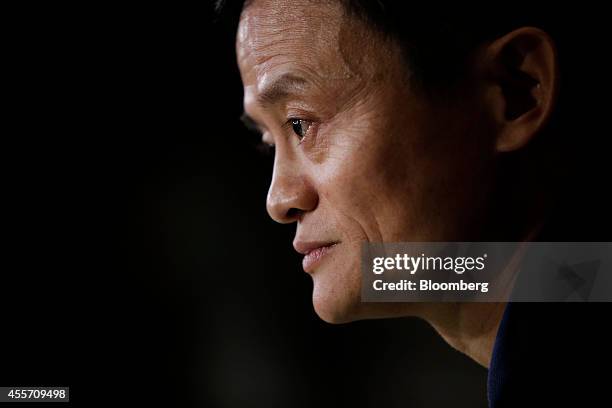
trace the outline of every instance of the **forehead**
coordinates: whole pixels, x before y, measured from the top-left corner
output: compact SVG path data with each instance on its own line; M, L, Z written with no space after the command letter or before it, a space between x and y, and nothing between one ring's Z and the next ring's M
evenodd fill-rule
M319 77L323 80L336 79L342 80L355 76L361 76L376 68L375 60L380 62L385 47L376 47L375 43L381 40L374 37L366 25L354 17L347 15L341 1L289 0L255 0L247 4L241 15L236 42L236 48L239 66L245 83L255 84L262 81L272 71L279 69L300 70L302 74L313 77Z

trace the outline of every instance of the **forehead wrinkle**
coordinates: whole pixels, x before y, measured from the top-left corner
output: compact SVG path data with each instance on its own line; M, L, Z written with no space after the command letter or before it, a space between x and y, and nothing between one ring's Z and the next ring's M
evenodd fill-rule
M344 18L344 7L337 1L309 0L286 1L270 0L252 1L242 12L237 39L241 46L239 51L246 51L252 56L252 65L259 65L270 58L270 54L277 54L280 49L283 54L291 55L295 48L308 47L300 50L306 55L315 51L327 53L333 49L338 37L338 25Z
M373 75L371 66L380 56L375 52L380 43L374 40L372 34L361 21L345 13L342 5L336 2L330 2L329 7L312 7L317 4L322 6L324 2L297 1L293 3L270 1L255 1L243 13L237 44L239 48L239 60L243 76L253 87L252 102L260 102L264 106L307 90L299 87L292 89L282 86L272 87L274 91L267 95L258 98L258 94L268 94L263 92L267 76L271 76L277 72L293 72L308 80L309 89L316 88L318 96L327 98L327 104L322 115L335 113L353 95L359 90L364 90L368 82L377 82L383 75Z
M329 20L329 10L318 7L315 3L300 1L289 2L283 1L257 1L244 8L240 18L237 40L253 51L263 51L268 45L294 42L300 38L304 39L315 40L325 26L324 21Z

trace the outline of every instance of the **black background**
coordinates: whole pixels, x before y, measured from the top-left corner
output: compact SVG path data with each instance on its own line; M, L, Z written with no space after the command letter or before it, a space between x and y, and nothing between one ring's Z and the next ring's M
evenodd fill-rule
M5 59L8 68L7 131L3 138L4 259L2 270L2 357L0 364L0 385L69 385L73 404L80 406L108 405L120 400L139 405L229 407L329 407L347 404L355 407L486 406L486 370L446 345L426 323L413 319L370 321L334 326L320 321L311 307L311 283L291 245L294 227L275 225L265 213L265 197L273 164L254 149L255 137L244 130L238 119L242 110L242 89L234 59L232 34L212 25L210 12L204 5L191 9L174 6L122 6L106 4L86 7L38 7L4 14L11 22ZM584 109L597 118L606 114L595 109L595 97L604 91L608 76L596 58L584 58L595 67L585 86L598 87Z

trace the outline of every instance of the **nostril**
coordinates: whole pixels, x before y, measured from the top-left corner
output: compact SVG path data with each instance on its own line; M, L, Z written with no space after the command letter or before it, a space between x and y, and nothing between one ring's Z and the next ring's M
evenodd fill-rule
M286 214L286 217L291 220L295 219L300 215L301 211L300 209L292 207L292 208L289 209Z

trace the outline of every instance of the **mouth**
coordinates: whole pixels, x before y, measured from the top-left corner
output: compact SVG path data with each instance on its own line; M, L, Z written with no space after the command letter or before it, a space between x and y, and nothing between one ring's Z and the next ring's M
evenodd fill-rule
M302 265L305 272L312 273L316 267L340 242L329 242L327 243L296 243L295 248L298 252L304 255L302 262Z

